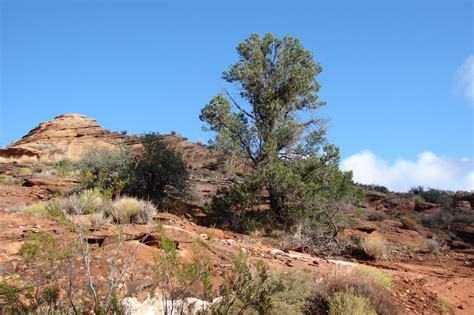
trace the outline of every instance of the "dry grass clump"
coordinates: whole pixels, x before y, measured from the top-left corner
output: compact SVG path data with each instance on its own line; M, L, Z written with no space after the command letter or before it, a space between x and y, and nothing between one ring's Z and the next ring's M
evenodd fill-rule
M394 302L389 290L369 277L364 277L357 273L350 270L337 270L334 273L322 279L317 288L316 292L310 302L309 308L309 314L367 314L390 315L396 315L401 313L398 305Z
M107 214L111 216L114 222L121 223L147 224L153 217L157 211L152 202L140 200L132 197L123 197L113 202L112 206L107 209Z
M361 247L367 255L376 260L381 258L385 256L387 251L387 246L385 240L380 237L374 236L373 236L361 240Z
M360 245L361 247L367 255L373 259L379 259L385 256L385 255L387 251L387 245L385 242L385 240L378 236L370 236L360 241Z
M90 189L79 192L81 193L74 194L67 198L63 202L63 208L67 213L76 215L91 214L99 212L104 212L109 205L108 200L97 190Z
M90 219L92 226L97 227L101 227L111 223L111 218L106 215L106 213L102 212L95 212L97 213L93 213L90 217Z
M425 245L429 252L434 253L436 253L440 251L441 247L441 242L435 238L430 238L432 239L428 239L425 241Z

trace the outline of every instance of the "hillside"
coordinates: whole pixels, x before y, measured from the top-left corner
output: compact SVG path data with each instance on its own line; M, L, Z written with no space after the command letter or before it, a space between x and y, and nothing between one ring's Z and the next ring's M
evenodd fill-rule
M203 207L219 188L240 181L248 171L244 163L236 163L232 168L226 167L223 154L200 144L196 144L179 135L163 135L162 139L182 156L190 175L188 196L176 203L176 207L168 213L158 212L149 225L125 224L121 227L110 222L98 227L94 227L92 214L71 214L62 219L87 229L86 241L94 259L92 269L98 283L106 278L111 257L118 258L124 264L133 252L133 258L122 277L117 291L134 298L137 306L151 295L159 284L152 267L164 251L160 240L165 236L176 243L178 256L185 260L191 260L196 240L203 244L200 254L212 262L212 283L216 288L231 270L233 259L243 250L252 261L262 260L271 270L286 273L295 271L304 272L316 282L334 273L352 272L361 266L369 266L391 277L394 283L387 291L392 301L399 306L401 314L440 314L445 313L470 314L474 308L474 297L472 290L474 283L474 232L472 194L455 195L451 205L444 207L439 204L416 200L411 195L390 192L368 191L362 203L354 206L350 215L358 218L354 224L341 232L340 239L351 243L348 250L338 255L311 255L303 248L292 247L283 234L276 231L271 235L258 231L246 235L201 225L200 217L204 216ZM26 278L35 276L36 266L30 264L22 258L20 249L32 236L46 233L67 242L78 236L59 219L28 212L28 205L52 202L61 196L67 200L69 192L78 184L74 172L61 166L60 161L76 161L89 150L102 149L113 150L123 145L136 149L141 146L139 136L128 135L105 130L93 119L77 114L66 114L40 124L8 149L0 149L0 280L9 279L6 274L20 274ZM387 253L376 259L368 259L352 244L361 239L383 239L387 246ZM440 213L449 213L449 224L430 227L422 224L423 220L437 218ZM67 277L55 279L61 286L60 295L64 298L67 292ZM129 314L145 314L144 307L140 310L129 307ZM80 284L87 280L83 272L76 275ZM431 250L429 245L436 241L439 248ZM8 306L0 299L0 311ZM161 232L155 229L156 222L162 228ZM79 259L71 264L81 264ZM98 291L106 289L98 285Z

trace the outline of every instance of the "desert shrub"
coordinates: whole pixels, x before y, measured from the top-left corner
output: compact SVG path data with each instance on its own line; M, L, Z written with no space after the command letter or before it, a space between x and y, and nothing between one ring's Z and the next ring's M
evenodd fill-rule
M27 314L29 310L27 305L23 304L20 297L22 292L26 289L21 286L17 284L12 284L5 280L0 282L0 312L2 315L4 310L6 314Z
M102 212L106 211L110 206L110 201L97 189L88 189L74 194L65 199L64 199L62 207L67 213L76 215L91 214L98 212Z
M196 295L199 290L202 290L204 298L210 298L211 288L210 278L211 276L211 262L208 257L204 256L202 250L204 245L196 241L193 245L193 253L191 261L186 262L178 255L176 243L166 237L161 230L160 243L160 247L163 252L156 260L153 268L158 280L158 287L164 300L164 308L171 314L183 314L186 300L188 298Z
M378 285L382 287L389 288L392 286L393 282L392 278L384 273L380 272L376 269L368 266L362 265L361 265L356 268L355 272L357 276L364 278L368 278L369 279Z
M329 305L329 315L377 315L377 314L373 307L370 305L365 297L356 295L352 293L348 292L337 292L330 296L328 303Z
M421 222L423 226L431 228L440 228L444 227L448 225L452 222L452 215L448 212L442 209L440 209L428 214L424 214L421 219Z
M425 241L425 245L429 252L434 253L436 253L440 251L441 247L441 241L437 240L434 236L433 238L428 239Z
M412 219L405 217L404 216L401 220L403 230L404 229L411 230L415 230L416 224Z
M64 219L65 213L61 207L59 200L55 198L46 203L39 203L33 204L24 208L22 212L39 217L46 217L46 216L58 219Z
M96 189L114 195L118 194L122 191L129 180L131 164L133 163L133 157L130 151L123 148L116 150L105 150L103 149L91 151L85 154L79 162L78 165L81 189Z
M142 135L141 140L143 147L141 152L135 154L124 148L112 151L102 150L95 150L85 155L78 164L81 185L81 189L98 189L112 197L118 195L122 192L136 197L153 200L158 203L166 194L173 192L181 194L185 191L187 178L186 166L178 153L168 147L160 135L153 133Z
M74 163L70 160L66 158L63 158L61 159L55 163L55 168L59 175L61 176L65 176L71 172L75 169L75 167Z
M140 200L130 197L125 197L115 200L111 207L107 208L106 213L111 216L114 222L121 223L146 224L153 218L156 213L156 209L151 202Z
M306 305L308 298L312 295L314 286L311 277L293 273L283 274L274 274L270 273L267 267L261 261L254 263L249 262L245 254L241 252L235 259L232 274L226 277L220 288L219 293L221 300L219 304L214 307L213 312L217 314L250 314L254 313L263 314L302 314L306 309Z
M188 175L185 164L178 153L172 149L164 142L159 134L151 133L143 135L142 140L143 149L141 153L136 156L134 162L129 171L130 180L125 187L124 191L131 195L156 201L160 201L166 194L171 192L180 194L184 192L186 188Z
M370 221L382 221L386 219L387 217L385 213L379 210L366 210L364 215L367 220Z
M368 306L374 310L377 315L396 315L401 313L397 304L393 299L389 290L385 287L374 281L372 278L359 275L355 272L341 270L337 270L332 274L327 276L321 280L308 304L310 314L326 314L330 313L330 302L335 293L346 293L365 298ZM348 312L343 314L356 314Z
M40 217L46 216L47 215L47 211L44 204L33 204L29 206L28 206L23 209L23 212L28 214Z
M87 240L88 229L73 224L68 226L71 230L63 235L57 235L46 233L36 233L26 239L19 251L28 272L4 276L0 282L0 313L5 310L2 306L2 302L7 301L12 314L84 314L93 312L95 314L122 314L121 300L125 291L118 289L124 285L123 275L134 258L134 254L123 253L120 247L123 242L122 230L118 231L117 251L108 255L107 264L101 264L100 274L93 274L96 272L90 265L97 265L99 256L94 255ZM122 264L118 263L119 259L126 261Z
M424 202L426 202L424 198L420 195L414 195L412 198L412 199L415 203L415 205L418 205Z
M96 227L100 227L109 224L111 221L111 217L108 217L107 214L101 211L100 212L96 212L92 214L91 213L90 219L92 226Z
M32 175L32 171L29 168L23 167L19 169L18 174L22 176L28 176Z
M452 201L452 197L449 191L442 190L431 188L430 187L427 191L423 186L418 186L410 189L409 192L410 193L414 195L421 196L426 202L435 203L440 205L444 207L448 207L450 206Z
M371 184L358 184L359 186L368 191L377 191L375 192L387 193L391 191L386 187L381 185Z
M385 255L387 251L387 246L385 241L380 237L371 236L361 240L360 243L361 247L367 255L374 259L379 259L385 256Z

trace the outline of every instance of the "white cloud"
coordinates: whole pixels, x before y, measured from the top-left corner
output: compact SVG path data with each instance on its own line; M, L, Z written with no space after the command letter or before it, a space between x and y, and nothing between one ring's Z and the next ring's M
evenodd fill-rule
M470 103L474 106L474 55L469 55L466 60L459 68L457 72L457 87L462 90L465 96Z
M474 190L474 160L466 158L461 158L457 159L451 158L441 157L429 151L421 153L416 161L412 161L402 158L397 159L394 163L390 163L368 150L364 150L343 160L341 164L341 169L353 171L355 181L366 184L376 184L383 185L394 191L406 191L414 186L421 185L428 187L451 190Z

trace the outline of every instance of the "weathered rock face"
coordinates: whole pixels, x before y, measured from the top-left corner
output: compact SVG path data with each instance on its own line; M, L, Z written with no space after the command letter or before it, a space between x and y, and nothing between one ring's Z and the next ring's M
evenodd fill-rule
M21 139L9 148L0 151L0 156L5 158L34 157L45 157L53 160L66 157L72 160L76 160L85 152L93 148L113 148L118 142L123 141L124 136L101 128L95 120L80 114L65 114L56 117L53 120L41 123Z

